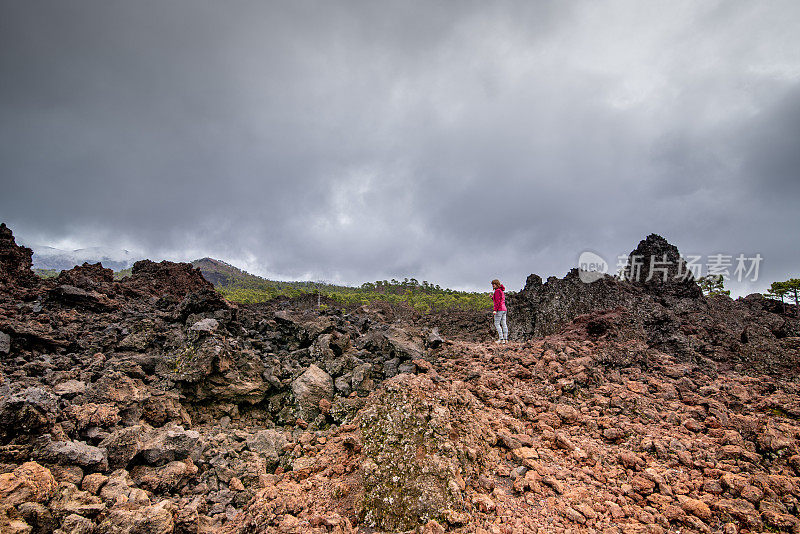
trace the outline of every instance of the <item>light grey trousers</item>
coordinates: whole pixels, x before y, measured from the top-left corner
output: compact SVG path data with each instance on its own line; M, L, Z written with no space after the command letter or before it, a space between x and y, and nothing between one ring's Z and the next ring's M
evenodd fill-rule
M499 336L499 340L508 340L508 329L506 317L508 311L497 311L494 315L494 323L497 330Z

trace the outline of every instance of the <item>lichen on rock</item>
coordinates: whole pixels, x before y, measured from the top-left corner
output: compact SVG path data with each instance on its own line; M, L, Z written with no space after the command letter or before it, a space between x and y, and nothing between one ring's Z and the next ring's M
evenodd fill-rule
M364 461L362 465L364 482L363 522L369 526L388 531L408 530L432 520L441 520L450 511L462 509L465 473L467 469L462 440L471 438L466 425L459 425L460 419L454 411L463 410L457 403L474 399L465 389L455 395L443 388L437 387L428 376L403 374L385 382L384 387L360 416L360 426L363 438Z

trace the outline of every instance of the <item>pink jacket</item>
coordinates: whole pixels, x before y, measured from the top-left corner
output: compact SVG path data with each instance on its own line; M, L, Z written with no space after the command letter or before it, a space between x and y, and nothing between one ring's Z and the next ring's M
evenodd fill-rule
M501 284L499 288L495 290L493 297L494 311L507 311L505 303L505 297L504 293L505 289L504 285Z

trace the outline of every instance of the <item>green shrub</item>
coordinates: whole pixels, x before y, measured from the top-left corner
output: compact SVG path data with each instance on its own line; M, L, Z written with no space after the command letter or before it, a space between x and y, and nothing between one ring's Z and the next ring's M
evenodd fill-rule
M356 306L382 302L390 304L405 304L424 314L450 309L481 310L488 309L492 302L490 293L468 292L445 289L430 284L426 281L420 284L414 279L406 279L402 282L395 280L366 283L359 287L342 286L315 282L282 282L260 279L237 280L228 286L216 288L227 299L236 303L253 304L268 301L280 296L295 297L320 294L345 306Z

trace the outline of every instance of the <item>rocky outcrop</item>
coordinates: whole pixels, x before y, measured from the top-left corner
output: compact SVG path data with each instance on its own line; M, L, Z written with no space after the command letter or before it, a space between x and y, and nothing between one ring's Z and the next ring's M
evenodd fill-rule
M38 280L31 270L33 251L29 248L17 245L11 230L4 223L0 223L0 290L10 292L16 288L29 288L37 286Z
M539 276L533 274L529 276L522 291L507 296L509 315L515 318L510 322L513 336L522 339L547 335L558 332L580 315L606 309L626 308L643 317L651 315L653 306L665 299L685 299L689 302L702 299L702 292L694 280L677 248L658 235L651 234L630 253L621 279L607 275L586 277L577 268L573 269L562 279L550 277L544 284Z
M574 326L573 322L578 321L595 338L611 338L644 339L649 346L677 356L683 361L699 361L712 360L732 366L758 366L761 371L775 373L794 372L800 368L800 354L793 347L794 343L783 339L798 337L797 321L758 294L734 301L726 297L705 298L689 272L677 248L658 235L652 233L631 252L622 279L606 275L587 279L575 268L562 279L550 277L544 284L537 275L530 275L522 292L507 295L511 339L524 340L559 333Z
M176 263L164 261L158 263L148 260L140 260L133 265L131 274L125 281L123 285L126 290L153 296L157 298L166 295L183 298L187 294L205 289L213 290L213 285L204 278L199 270L188 263Z
M114 296L115 292L113 270L105 268L99 263L95 264L84 263L84 264L61 272L57 278L57 285L67 285L90 291L95 291L110 296Z
M666 296L693 299L698 299L702 297L702 291L695 281L692 273L676 247L657 234L650 234L629 254L627 265L624 270L625 279L644 289L646 293L660 297Z
M619 307L630 308L636 302L644 297L641 290L626 282L621 282L609 276L604 276L591 283L582 282L577 268L571 270L562 280L551 276L544 284L539 276L533 274L528 277L524 289L515 294L508 294L506 298L509 316L510 337L514 339L527 339L557 333L573 321L577 316L598 310L611 309Z

